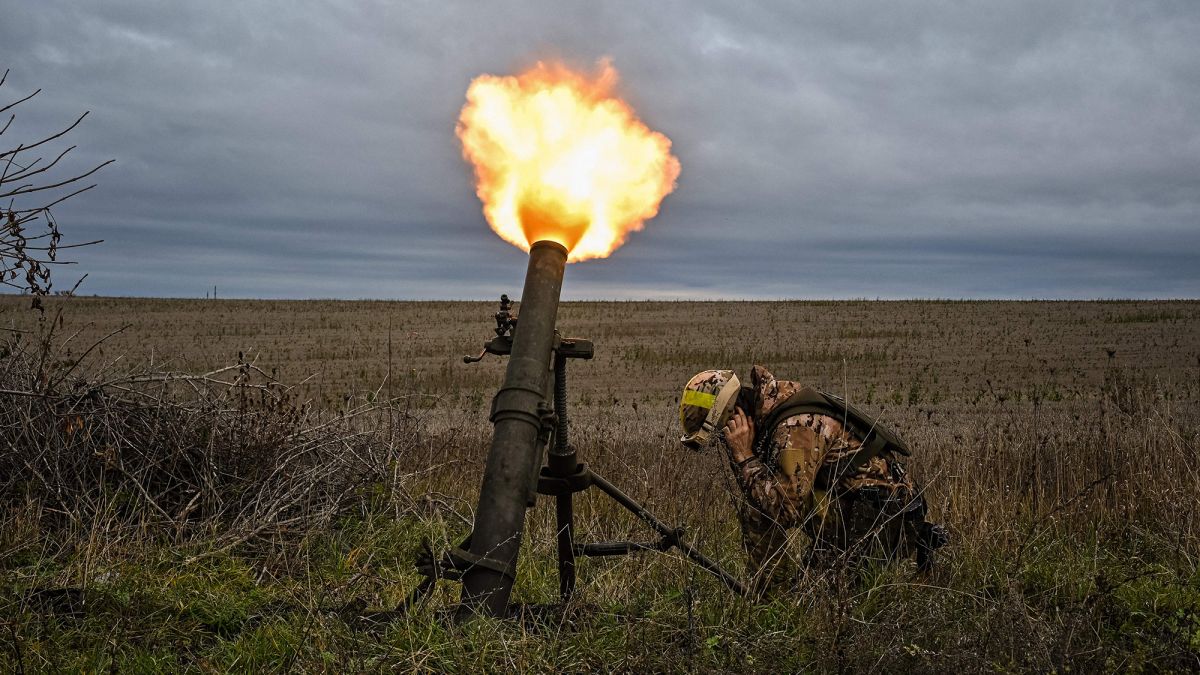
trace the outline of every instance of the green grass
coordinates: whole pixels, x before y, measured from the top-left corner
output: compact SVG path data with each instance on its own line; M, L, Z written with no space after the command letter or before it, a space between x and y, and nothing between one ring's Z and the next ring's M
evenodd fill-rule
M410 614L375 625L358 617L394 608L418 580L411 568L421 536L448 542L452 534L441 520L373 518L343 520L335 530L280 547L257 545L185 562L196 550L149 542L90 550L69 548L35 560L6 557L0 600L6 638L2 660L14 671L218 672L404 670L474 671L519 670L554 671L628 670L779 671L851 669L941 669L952 663L971 671L1039 670L1072 664L1082 670L1154 671L1189 668L1200 651L1200 571L1185 557L1141 555L1147 543L1113 539L1112 534L1048 532L1018 560L983 545L948 560L934 577L917 580L908 566L867 571L860 579L811 576L769 602L754 604L728 596L710 578L666 556L582 565L580 597L567 608L546 607L556 593L551 559L544 547L529 546L516 591L519 601L543 605L515 621L479 619L459 625L448 618L458 588L450 582ZM604 578L612 564L645 567L633 583L614 584ZM73 605L48 590L79 589L84 602Z

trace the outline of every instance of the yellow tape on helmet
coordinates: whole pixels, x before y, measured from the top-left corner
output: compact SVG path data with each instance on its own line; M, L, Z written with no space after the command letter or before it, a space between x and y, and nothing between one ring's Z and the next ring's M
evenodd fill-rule
M688 405L711 409L716 400L715 394L692 390L688 390L683 393L682 405Z

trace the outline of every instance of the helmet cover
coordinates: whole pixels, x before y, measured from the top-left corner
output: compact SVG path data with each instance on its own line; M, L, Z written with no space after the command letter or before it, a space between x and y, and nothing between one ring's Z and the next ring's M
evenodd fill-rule
M680 403L680 419L683 432L681 442L692 448L700 448L707 445L713 432L724 426L740 388L740 382L732 370L706 370L692 377L684 388Z

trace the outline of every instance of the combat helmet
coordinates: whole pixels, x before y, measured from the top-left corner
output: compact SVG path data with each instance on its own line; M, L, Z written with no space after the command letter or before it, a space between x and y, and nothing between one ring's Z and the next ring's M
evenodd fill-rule
M734 406L740 387L740 382L732 370L705 370L690 378L683 391L680 403L680 420L684 434L680 440L685 445L694 449L702 448L708 443L714 431L723 428Z

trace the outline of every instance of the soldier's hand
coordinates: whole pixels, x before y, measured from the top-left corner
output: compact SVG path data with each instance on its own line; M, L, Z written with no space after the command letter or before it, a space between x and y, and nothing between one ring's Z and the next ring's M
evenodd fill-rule
M754 425L752 419L738 406L724 430L724 435L734 462L742 462L751 457L754 434Z

